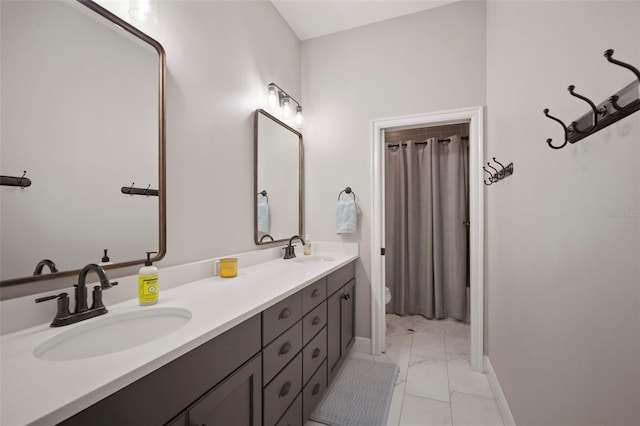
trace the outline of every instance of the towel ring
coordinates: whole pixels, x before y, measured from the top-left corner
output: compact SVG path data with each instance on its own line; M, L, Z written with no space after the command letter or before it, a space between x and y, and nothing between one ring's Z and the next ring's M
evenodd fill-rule
M355 202L356 198L355 194L350 187L346 187L345 189L340 192L338 196L338 200L340 200L341 195L344 193L348 194L352 194L354 202Z

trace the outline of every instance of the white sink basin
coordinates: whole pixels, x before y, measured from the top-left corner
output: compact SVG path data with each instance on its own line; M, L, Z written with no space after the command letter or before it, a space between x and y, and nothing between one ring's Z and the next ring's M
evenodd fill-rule
M298 263L319 262L328 262L333 261L336 259L334 257L322 256L317 256L314 255L310 256L302 256L292 259L293 262Z
M141 308L137 310L120 314L109 314L93 319L57 334L35 348L34 354L38 359L53 361L62 361L75 360L94 357L118 352L144 344L164 336L184 326L191 318L191 312L185 309L172 307L162 308Z

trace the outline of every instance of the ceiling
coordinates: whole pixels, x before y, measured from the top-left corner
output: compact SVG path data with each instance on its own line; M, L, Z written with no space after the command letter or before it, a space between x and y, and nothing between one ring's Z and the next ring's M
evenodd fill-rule
M270 0L301 41L389 19L396 17L414 13L452 3L459 0Z

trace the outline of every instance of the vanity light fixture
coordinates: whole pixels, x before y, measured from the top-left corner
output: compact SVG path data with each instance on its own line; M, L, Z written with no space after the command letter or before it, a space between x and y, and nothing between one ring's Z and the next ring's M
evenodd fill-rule
M303 109L299 102L276 84L272 82L268 84L268 102L270 107L274 109L279 108L284 118L290 118L293 112L293 106L292 102L295 102L296 106L295 111L295 120L297 125L301 126L303 122Z
M150 22L157 23L158 17L158 0L129 0L129 9L128 11L130 16L142 22Z

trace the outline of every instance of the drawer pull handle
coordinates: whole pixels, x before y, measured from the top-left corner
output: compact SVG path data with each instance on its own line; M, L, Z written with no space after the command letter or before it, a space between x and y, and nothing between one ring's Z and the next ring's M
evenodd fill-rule
M279 319L285 319L289 317L292 313L291 309L287 308L283 309L285 310L282 310L278 318Z
M281 398L287 395L289 392L291 388L291 382L289 381L287 381L282 387L279 394L279 398Z
M292 346L291 343L287 342L286 343L282 345L279 351L278 356L284 355L288 353L291 349Z
M316 298L316 297L320 296L320 292L319 289L314 289L311 295L312 298Z
M312 355L312 359L314 359L318 357L320 355L321 351L319 348L317 348L313 351Z
M320 389L320 385L318 382L314 387L312 391L312 395L314 395L318 394L318 393Z
M312 325L317 325L321 322L321 318L319 316L315 316L317 317L314 317L312 321Z

